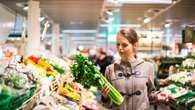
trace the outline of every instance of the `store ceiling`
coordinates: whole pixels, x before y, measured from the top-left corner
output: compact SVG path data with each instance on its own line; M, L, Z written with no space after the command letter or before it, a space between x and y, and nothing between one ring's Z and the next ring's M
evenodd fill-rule
M100 14L102 10L104 0L39 0L40 2L40 7L42 11L42 13L46 14L55 22L60 24L62 29L86 29L97 29L98 24L100 20ZM178 3L165 12L161 14L154 19L148 25L153 27L156 28L162 28L165 23L168 19L174 20L174 22L173 26L177 27L182 25L183 24L194 24L195 22L194 17L195 19L195 14L189 13L193 10L195 10L195 1L193 0L180 0L182 1ZM144 17L153 16L154 16L155 12L148 12L150 9L154 10L158 11L158 10L167 8L170 5L164 4L124 4L121 8L121 23L124 24L136 24L140 23L143 24L143 21ZM0 0L0 2L4 4L13 10L17 12L25 15L27 13L20 7L16 6L16 3L24 3L30 0Z
M39 0L40 2L40 6L42 13L42 14L46 15L55 22L60 24L62 29L96 29L99 18L99 14L101 10L103 2L103 0ZM23 11L21 7L17 7L16 4L17 3L27 2L29 0L0 0L2 3L6 5L10 8L20 13L24 14L27 12Z
M103 6L104 0L39 0L40 2L40 7L42 11L42 13L46 14L55 22L60 24L62 29L96 29L98 25L97 25L100 21L100 14L102 10ZM124 24L133 24L142 23L143 21L143 17L146 16L150 16L153 14L146 12L150 9L163 9L167 7L169 5L165 4L124 4L121 8L121 23ZM24 3L28 1L29 0L0 0L1 2L2 3L6 5L10 8L20 13L25 15L27 13L20 7L16 6L16 3Z
M170 5L164 4L124 4L121 9L121 16L122 14L121 19L122 19L121 23L124 24L134 24L143 23L144 16L145 17L149 17L155 15L153 14L157 14L153 11L157 10L155 11L159 11L166 8L166 7Z
M156 27L159 28L163 28L165 23L168 22L172 22L172 25L170 27L173 33L181 33L182 28L186 25L194 25L195 27L195 14L193 14L193 12L195 9L195 0L182 0L170 8L166 11L162 13L158 16L154 17L156 18L152 20L148 25L154 28Z

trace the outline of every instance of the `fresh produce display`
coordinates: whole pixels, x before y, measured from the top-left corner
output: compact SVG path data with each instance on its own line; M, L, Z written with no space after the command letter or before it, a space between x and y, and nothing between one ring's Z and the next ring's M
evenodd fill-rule
M69 83L71 84L66 83L66 85L65 83L63 87L59 87L57 91L60 95L65 96L72 99L76 101L79 101L80 99L80 94L81 90L76 83Z
M65 69L67 68L66 64L67 65L66 63L61 63L64 61L58 60L56 59L58 58L53 59L59 61L60 64L56 65L53 60L50 59L52 58L49 59L40 55L32 55L28 57L27 57L25 61L26 64L32 64L36 66L38 68L40 68L44 70L47 76L51 76L50 75L54 76L62 74L66 73L65 72ZM63 64L60 66L58 65Z
M195 87L194 83L192 82L195 75L194 70L195 60L191 58L188 58L182 62L181 65L176 65L178 73L172 74L167 78L160 81L161 82L165 85L165 87L159 89L157 97L161 102L165 101L169 105L174 108L180 110L194 110L195 108L195 94L193 91Z
M168 86L162 89L161 88L161 93L168 95L170 97L175 99L175 98L179 97L188 93L189 91L181 87L179 87L175 85L172 84Z
M74 76L76 82L81 83L86 88L90 88L88 87L93 86L97 87L100 91L103 87L107 86L111 89L110 90L108 94L109 99L116 104L119 105L123 102L124 99L120 93L112 86L100 72L94 64L86 58L81 55L76 55L76 59L74 64L73 64L71 68L73 76Z
M47 61L48 61L48 63L52 65L57 71L58 69L58 72L62 74L66 72L67 73L70 69L70 65L69 67L70 64L63 60L53 55L49 55L44 54L40 55L41 58Z
M166 80L167 80L169 84L173 83L177 85L180 84L182 86L186 86L187 83L191 81L189 80L191 80L193 75L195 74L191 72L179 72L181 73L174 74L169 76Z
M38 54L34 55L31 55L24 58L24 60L20 60L14 59L15 62L11 63L5 68L0 68L0 110L10 110L23 109L24 106L30 109L36 110L42 109L61 110L59 109L66 110L78 110L82 107L90 109L100 109L104 108L97 100L97 87L90 87L94 89L86 89L80 84L72 81L73 79L70 66L71 62L68 62L57 57L51 55Z
M184 62L183 60L182 66L185 68L191 68L191 69L195 67L195 60L191 58L186 59Z
M182 106L187 108L187 110L194 110L195 108L195 92L188 92L188 93L177 98L177 103Z
M34 94L36 86L36 80L32 73L29 71L28 70L25 65L17 63L13 63L15 64L9 64L4 70L0 76L0 104L2 104L4 102L9 103L6 105L1 105L0 108L2 110L14 110L18 108L19 107Z

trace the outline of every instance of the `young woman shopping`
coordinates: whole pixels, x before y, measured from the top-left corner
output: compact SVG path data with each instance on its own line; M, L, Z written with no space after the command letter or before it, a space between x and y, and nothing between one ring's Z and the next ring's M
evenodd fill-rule
M120 61L115 62L115 63L108 66L105 73L106 78L110 81L113 86L122 94L124 98L124 102L119 106L115 105L112 103L109 104L112 110L149 110L149 99L148 97L150 94L154 89L154 69L152 64L136 57L136 51L138 43L138 37L135 31L131 29L125 29L127 30L122 29L117 35L117 44L116 46L121 58ZM104 97L104 102L107 97L109 91L109 87L105 87L101 92L102 92L102 96Z

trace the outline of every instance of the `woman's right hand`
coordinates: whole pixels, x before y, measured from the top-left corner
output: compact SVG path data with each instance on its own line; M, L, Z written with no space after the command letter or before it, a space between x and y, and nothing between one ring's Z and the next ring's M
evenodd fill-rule
M110 86L107 86L103 87L103 89L101 91L102 96L106 99L110 90L109 87Z

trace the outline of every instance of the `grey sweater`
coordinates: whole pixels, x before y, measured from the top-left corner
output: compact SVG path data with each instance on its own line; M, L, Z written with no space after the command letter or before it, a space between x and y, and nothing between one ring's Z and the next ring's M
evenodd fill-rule
M122 94L124 98L124 102L119 106L115 105L111 103L110 105L112 109L113 110L149 110L149 102L148 97L155 87L154 86L154 69L152 64L148 62L146 62L141 59L136 59L135 61L131 62L124 62L120 61L110 65L107 68L105 74L106 77L115 88Z

